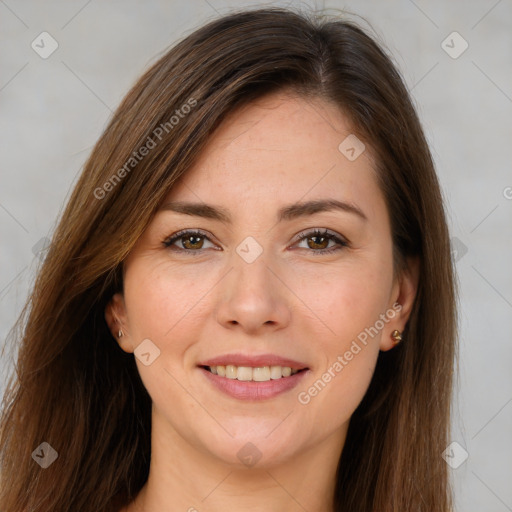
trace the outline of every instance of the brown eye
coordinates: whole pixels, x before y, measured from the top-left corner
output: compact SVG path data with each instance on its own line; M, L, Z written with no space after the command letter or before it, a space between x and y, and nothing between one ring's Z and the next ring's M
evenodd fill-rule
M329 239L328 237L318 236L314 235L316 236L311 236L307 237L308 243L309 248L314 249L326 249L329 243ZM313 240L312 244L310 241Z
M337 251L349 246L349 243L342 237L327 229L321 230L316 229L311 231L298 234L298 242L300 243L305 240L309 249L312 249L312 252L319 255L321 254L325 254ZM332 241L333 245L329 246Z
M198 249L202 248L204 242L201 236L189 235L182 237L181 239L183 246L187 249Z
M199 231L183 230L173 235L162 242L164 246L174 251L189 252L199 252L204 249L205 241L211 242L207 235Z

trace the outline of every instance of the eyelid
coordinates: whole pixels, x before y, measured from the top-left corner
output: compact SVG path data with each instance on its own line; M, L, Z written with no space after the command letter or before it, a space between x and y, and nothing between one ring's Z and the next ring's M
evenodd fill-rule
M305 248L297 248L306 250L309 253L314 253L318 255L327 254L339 251L350 246L350 241L340 234L327 228L309 228L295 235L292 245L286 248L290 248L294 245L306 239L314 236L327 237L330 241L334 241L336 245L327 248L316 250ZM201 248L197 250L191 250L173 247L174 243L182 238L186 235L198 235L212 243L219 243L213 241L214 237L209 233L199 228L186 228L173 233L162 241L163 247L182 253L189 253L200 254L208 248ZM214 248L214 250L223 250L218 248Z
M165 247L170 248L172 244L187 234L192 235L200 235L212 243L221 244L215 241L215 237L206 231L199 228L185 228L174 233L165 238L162 243ZM187 252L193 252L200 253L203 249L198 250L194 251L186 251L188 250L178 248L178 251Z
M342 235L338 233L327 228L311 228L304 230L297 234L294 238L294 243L295 243L309 237L316 235L325 236L329 236L333 239L337 240L338 242L348 246L350 242Z
M327 237L330 241L334 241L336 245L323 249L315 250L304 248L297 248L292 250L297 250L304 249L308 253L312 253L318 256L335 253L350 247L350 241L342 235L327 228L310 228L302 231L295 236L292 246L306 239L314 236Z

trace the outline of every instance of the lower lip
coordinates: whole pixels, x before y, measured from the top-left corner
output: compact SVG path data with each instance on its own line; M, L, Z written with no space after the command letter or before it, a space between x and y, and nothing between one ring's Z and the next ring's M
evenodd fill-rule
M241 381L218 376L203 368L199 368L202 372L217 389L234 398L241 400L259 401L271 398L294 388L309 370L304 370L288 377L261 382L249 381Z

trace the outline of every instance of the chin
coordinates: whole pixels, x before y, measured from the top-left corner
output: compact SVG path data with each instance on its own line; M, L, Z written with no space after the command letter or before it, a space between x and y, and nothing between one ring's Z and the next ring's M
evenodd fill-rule
M211 446L215 445L215 451L211 452L214 457L229 465L235 466L239 468L258 469L267 469L284 463L297 454L299 436L298 432L294 434L290 432L286 435L277 432L272 432L272 429L266 429L254 434L243 433L244 435L235 436L221 443L209 443L206 447L211 450ZM273 429L278 423L274 422Z

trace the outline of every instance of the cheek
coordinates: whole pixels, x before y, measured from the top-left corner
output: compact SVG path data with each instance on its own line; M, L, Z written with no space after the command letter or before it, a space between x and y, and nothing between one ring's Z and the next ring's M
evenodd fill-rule
M327 271L323 269L319 270L305 267L289 278L290 282L295 282L294 291L311 313L307 315L316 325L318 334L326 341L325 346L328 352L342 348L344 343L356 337L361 331L373 325L380 315L385 312L392 281L392 269L386 262L372 261L368 258L360 261L353 260L344 262Z
M311 415L324 418L323 430L330 431L347 422L364 397L372 378L380 349L379 345L381 333L371 330L378 319L380 312L377 301L368 301L368 296L364 294L347 294L342 301L337 301L336 308L332 316L328 318L329 326L337 335L315 337L317 352L322 354L321 363L307 383L298 391L297 400L308 409ZM367 300L363 306L360 301Z
M130 331L136 339L150 338L163 349L167 347L172 340L174 348L182 337L176 334L193 330L197 316L202 314L202 299L211 287L210 281L207 274L198 272L183 266L177 271L167 262L153 263L151 266L142 258L130 267L125 276L125 299L129 321Z
M317 286L307 288L303 280L301 292L307 303L321 320L322 330L310 327L310 332L322 361L321 366L299 391L298 400L313 413L322 415L326 420L325 427L332 430L348 420L361 401L369 386L380 350L381 326L380 315L386 312L387 300L392 280L388 261L382 263L367 261L363 264L347 265L314 280Z
M329 431L337 428L348 421L361 402L367 390L372 378L379 350L373 345L364 346L360 343L358 347L352 346L352 350L341 351L331 363L324 373L320 375L306 392L310 396L311 404L317 410L316 417L322 416L325 420L324 428ZM347 357L348 353L352 353L350 361ZM315 400L317 405L313 405Z
M198 274L185 266L178 272L168 262L151 261L141 256L127 267L124 282L124 294L130 334L135 348L144 340L144 352L150 352L151 364L145 365L143 358L135 358L139 373L144 385L155 404L159 405L167 403L171 395L175 401L184 396L179 383L183 378L181 364L189 348L197 341L201 316L205 314L204 297L211 285L206 278L199 279Z

